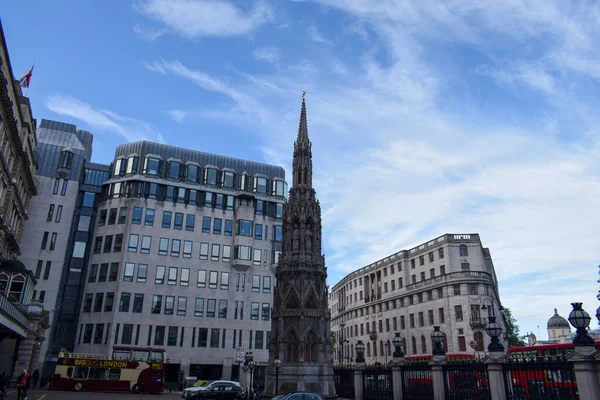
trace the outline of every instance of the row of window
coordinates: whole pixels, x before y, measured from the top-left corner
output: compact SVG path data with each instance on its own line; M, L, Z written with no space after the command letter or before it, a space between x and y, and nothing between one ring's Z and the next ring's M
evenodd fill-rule
M50 204L47 216L47 222L51 222L55 217L55 222L60 222L62 214L63 206L59 204L57 208L56 206L56 215L54 215L55 211L55 206L54 204Z
M186 316L188 311L188 298L184 296L178 296L162 295L154 294L152 298L150 309L150 314L157 314ZM223 299L201 298L194 298L193 316L197 317L218 318L228 318L228 300ZM112 312L114 307L115 293L111 292L106 293L101 292L99 293L87 293L85 296L82 311L83 313L98 312ZM123 312L143 313L145 295L142 293L135 293L123 292L120 295L118 311ZM270 321L270 313L271 309L269 303L251 302L250 316L250 320L255 320ZM244 314L244 301L235 301L234 315L234 319L238 319L243 320Z
M268 179L263 177L250 177L246 174L237 174L231 171L221 171L216 168L207 167L203 168L193 163L184 163L172 160L166 162L157 157L149 156L145 157L144 162L143 169L138 172L139 156L131 156L127 158L123 157L115 160L113 172L113 176L124 176L130 174L142 173L148 175L160 176L165 178L207 185L218 186L228 188L232 188L259 193L268 193ZM287 185L285 181L281 180L271 180L271 195L285 196Z
M60 183L61 179L57 178L55 179L54 180L53 189L52 191L53 195L57 195L59 191L59 187L60 189L60 195L65 197L67 189L68 185L68 180L64 178L62 185L62 189Z
M35 278L39 280L42 276L42 271L44 262L42 261L44 260L38 260L35 272ZM43 276L43 280L48 280L49 278L52 262L50 261L46 261Z
M183 347L185 339L186 328L175 326L149 325L147 333L146 346L178 346ZM209 348L226 348L227 329L217 328L192 327L191 332L191 338L190 342L191 347ZM271 339L271 331L249 330L248 342L243 340L243 330L233 329L231 348L245 346L249 349L268 349L268 344ZM109 339L111 324L80 324L78 344L84 343L107 344ZM120 324L116 324L114 340L115 345L119 344L126 345L140 345L141 325L128 324ZM191 328L187 328L188 336Z

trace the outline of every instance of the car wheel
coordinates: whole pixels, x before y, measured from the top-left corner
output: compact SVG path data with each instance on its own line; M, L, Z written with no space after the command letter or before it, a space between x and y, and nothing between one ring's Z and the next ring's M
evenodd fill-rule
M132 393L135 393L136 394L141 392L141 386L139 384L135 384L132 388Z
M83 383L84 382L76 382L74 386L74 389L77 391L82 391L84 386Z

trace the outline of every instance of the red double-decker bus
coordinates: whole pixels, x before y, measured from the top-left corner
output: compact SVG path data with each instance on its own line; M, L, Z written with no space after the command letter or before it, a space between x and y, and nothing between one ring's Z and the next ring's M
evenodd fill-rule
M114 346L112 355L103 355L79 353L70 353L66 351L60 351L55 372L52 383L52 387L57 390L121 391L137 393L143 392L152 393L162 393L164 389L164 363L166 356L164 349L150 348L124 347Z

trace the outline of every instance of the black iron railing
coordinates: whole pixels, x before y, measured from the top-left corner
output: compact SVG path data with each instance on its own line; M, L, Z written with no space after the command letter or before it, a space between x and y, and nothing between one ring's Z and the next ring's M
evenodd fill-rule
M427 364L423 365L404 365L402 368L402 388L403 400L433 400L434 396L433 387L433 381L432 377L431 366Z
M568 400L579 400L576 377L575 376L572 363L563 361L557 362L510 362L503 365L505 387L507 396L507 400L553 399Z
M340 398L351 399L355 398L354 371L354 369L350 368L342 368L334 368L334 374L335 372L334 381L335 385L336 393Z
M371 400L393 400L392 372L391 368L383 367L368 367L363 370L363 398Z
M488 371L486 364L475 362L465 362L463 363L453 363L445 364L443 368L444 376L444 382L445 400L462 400L466 399L475 400L491 400L491 396Z

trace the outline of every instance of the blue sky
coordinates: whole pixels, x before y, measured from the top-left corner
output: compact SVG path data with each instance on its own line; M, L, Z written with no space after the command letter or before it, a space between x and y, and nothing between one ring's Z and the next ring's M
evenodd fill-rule
M115 146L126 141L145 139L286 166L289 175L293 141L297 133L301 91L306 90L310 137L313 141L314 183L323 208L324 240L330 283L335 283L348 272L402 249L407 249L445 233L478 233L494 257L503 303L513 311L523 332L532 331L546 337L545 324L556 306L566 318L572 301L583 301L588 312L595 312L600 242L600 150L598 104L600 73L600 6L592 1L458 0L451 2L421 2L394 0L234 1L144 0L91 2L66 1L5 3L1 15L15 75L21 76L37 61L29 91L35 117L70 122L95 134L94 161L107 163L112 159Z

